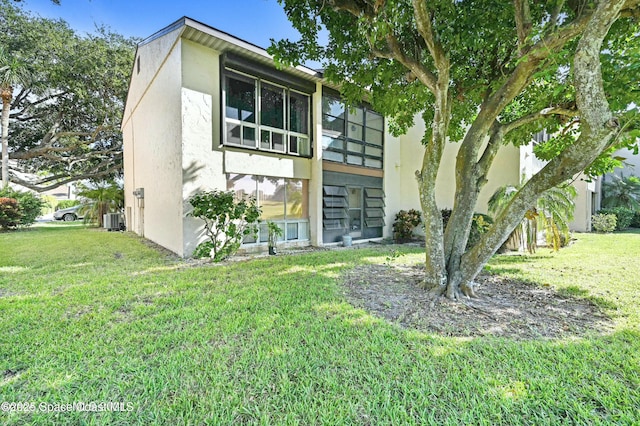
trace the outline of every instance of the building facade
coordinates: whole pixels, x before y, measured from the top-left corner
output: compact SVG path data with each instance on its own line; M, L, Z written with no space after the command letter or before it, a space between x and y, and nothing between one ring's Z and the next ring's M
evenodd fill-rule
M202 221L188 216L190 196L202 190L234 190L238 196L255 196L263 213L262 219L277 222L284 231L283 244L320 246L339 242L347 234L356 242L391 237L394 216L401 209L420 208L415 172L420 169L424 150L421 144L425 125L420 121L403 136L394 138L388 131L385 118L364 102L354 108L347 108L340 98L338 91L324 80L321 73L305 67L278 69L264 49L185 17L143 41L137 49L123 120L125 187L125 209L127 228L183 256L189 256L204 239ZM498 153L487 184L480 195L477 211L486 213L486 201L500 185L519 183L523 161L519 148L506 146ZM437 200L442 208L451 207L455 188L454 167L458 144L451 143L446 148L437 180ZM267 249L266 225L262 225L257 238L244 240L243 249L250 251Z

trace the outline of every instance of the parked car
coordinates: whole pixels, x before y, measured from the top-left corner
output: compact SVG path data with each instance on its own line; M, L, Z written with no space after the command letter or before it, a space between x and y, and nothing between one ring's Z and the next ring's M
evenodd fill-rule
M77 205L75 206L58 210L55 212L53 216L55 220L72 221L84 218L81 212L81 205Z

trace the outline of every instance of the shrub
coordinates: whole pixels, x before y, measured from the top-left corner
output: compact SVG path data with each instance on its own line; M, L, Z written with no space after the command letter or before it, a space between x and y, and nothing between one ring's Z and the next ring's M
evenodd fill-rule
M0 200L0 225L3 229L7 229L16 227L20 222L21 217L19 206L17 200L13 198L1 197Z
M422 222L421 213L417 210L411 209L407 211L401 210L396 214L393 226L393 237L396 242L406 242L412 239L414 229Z
M596 232L603 233L613 232L616 228L617 219L615 214L607 214L599 213L592 216L592 227Z
M634 216L630 226L634 228L640 228L640 210L634 212Z
M194 253L202 256L212 257L214 261L221 261L237 252L245 236L257 234L257 223L261 212L256 203L256 199L252 197L236 200L233 191L224 191L217 190L201 192L191 197L189 201L194 208L187 216L199 218L205 222L205 232L210 241L200 244Z
M7 187L1 190L0 191L0 197L11 198L17 200L19 212L21 216L16 226L28 226L33 224L41 213L42 209L46 203L37 195L33 193L17 191Z
M634 215L634 211L628 208L624 207L615 207L611 208L602 209L597 213L606 214L612 214L616 216L617 223L615 229L619 231L626 229L630 226L633 221Z
M204 242L199 244L196 248L193 254L193 257L197 259L204 258L208 258L212 257L213 243L210 241L206 241Z
M57 203L55 209L58 210L69 208L80 204L81 203L77 200L62 200Z
M487 232L494 220L489 215L478 213L474 213L472 221L471 228L466 248L469 248L476 244L484 233ZM450 218L452 213L451 209L443 209L441 213L443 220L443 227L447 228L446 227Z

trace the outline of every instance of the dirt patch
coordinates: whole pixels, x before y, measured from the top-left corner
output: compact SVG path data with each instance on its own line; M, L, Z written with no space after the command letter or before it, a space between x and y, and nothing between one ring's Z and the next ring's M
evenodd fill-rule
M418 286L424 275L423 267L407 266L364 265L349 271L344 277L345 297L355 306L364 309L376 316L384 318L403 327L450 336L467 336L471 337L488 335L524 339L577 337L590 333L605 333L613 328L613 323L598 307L588 300L562 295L550 287L541 287L528 283L512 281L498 276L480 275L476 281L479 298L460 301L451 301L445 298L432 299Z

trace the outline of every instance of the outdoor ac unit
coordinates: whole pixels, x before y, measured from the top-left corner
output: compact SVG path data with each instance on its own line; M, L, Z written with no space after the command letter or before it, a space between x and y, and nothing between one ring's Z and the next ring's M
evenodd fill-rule
M103 215L103 223L104 228L110 231L116 230L120 230L121 214L119 213L108 213Z

